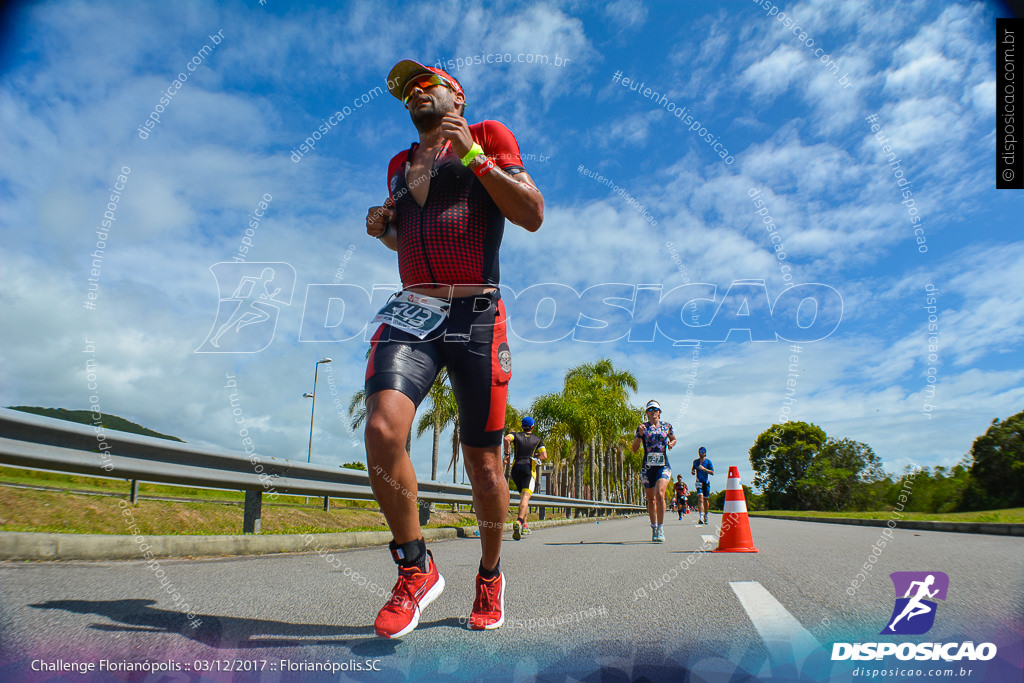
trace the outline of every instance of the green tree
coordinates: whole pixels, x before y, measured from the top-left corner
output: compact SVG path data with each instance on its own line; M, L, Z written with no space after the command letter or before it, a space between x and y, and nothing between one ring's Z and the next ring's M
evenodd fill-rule
M762 509L760 502L761 497L754 493L752 489L745 484L741 484L744 495L744 500L748 511L758 510ZM724 510L724 506L727 490L722 490L711 494L709 501L709 509L719 511ZM695 493L691 493L690 499L691 507L696 507L697 497Z
M367 414L365 403L366 396L365 389L360 389L351 396L347 410L351 421L351 426L354 431L360 429L365 422ZM406 451L411 453L411 446L412 432L411 428L406 441Z
M365 389L358 389L350 398L348 409L348 415L351 420L351 426L353 430L357 430L361 428L366 419L365 394Z
M440 443L440 436L443 430L449 425L457 422L457 405L448 380L447 370L442 369L434 381L428 393L428 397L430 401L429 407L421 416L417 426L417 436L421 436L428 428L432 430L432 451L431 480L437 480Z
M365 464L361 462L350 462L342 465L339 467L346 469L350 469L363 471L367 471L367 468Z
M749 452L750 461L755 474L752 484L764 493L765 503L771 509L801 509L804 503L797 482L804 478L814 458L826 440L826 432L816 425L798 421L775 424L760 434Z
M560 393L547 394L536 399L531 409L535 416L570 439L575 449L575 458L571 471L573 497L583 497L585 482L590 481L592 498L598 494L604 471L604 443L611 442L622 425L635 421L636 410L628 405L628 390L636 390L637 383L635 377L627 371L617 370L609 359L603 359L595 363L578 365L566 373L563 389ZM597 463L598 453L602 453L601 463ZM586 457L589 450L589 467Z
M976 509L989 509L1024 506L1024 410L1003 421L996 418L983 436L978 437L972 445L971 454L973 461L970 472L979 489L979 495L965 499L965 504Z
M507 433L520 430L522 419L527 413L523 413L514 407L510 402L506 402L505 421L505 429Z
M525 414L516 409L511 402L506 402L505 419L505 435L520 430L522 426L522 419ZM512 462L510 457L510 462L504 465L504 479L509 480L511 473L511 468ZM535 424L535 433L540 434L539 430L537 430ZM502 450L502 455L504 458L504 453ZM501 448L504 449L504 443ZM550 464L549 460L546 464Z
M836 440L828 438L814 456L803 477L796 482L798 497L807 506L813 509L838 511L850 507L855 509L867 499L867 485L885 478L879 458L867 444L848 439Z
M917 471L911 482L905 486L902 478L890 486L887 499L889 505L895 506L898 502L903 504L899 508L914 512L950 512L962 509L962 503L971 501L965 498L965 494L972 489L977 489L977 484L972 484L969 470L970 464L966 459L952 468L938 466L932 469L922 468Z
M596 363L581 365L571 371L578 378L590 385L591 398L597 417L595 432L590 438L592 497L602 500L608 500L609 472L612 468L612 454L617 452L619 444L625 450L627 435L637 422L637 409L629 404L630 392L636 392L638 388L637 380L630 371L617 370L610 359L602 359Z

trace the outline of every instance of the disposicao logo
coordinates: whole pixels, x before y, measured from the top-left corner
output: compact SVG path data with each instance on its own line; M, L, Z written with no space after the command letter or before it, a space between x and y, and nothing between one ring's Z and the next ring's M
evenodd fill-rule
M949 586L949 577L945 573L936 571L917 572L894 572L889 575L893 582L896 596L893 611L880 635L918 635L926 633L933 627L938 604L935 600L945 601ZM977 645L970 641L962 643L913 643L909 642L899 643L880 642L862 643L833 643L831 660L880 660L893 654L900 660L933 660L955 661L959 660L986 661L995 657L998 648L992 643L982 643Z
M880 634L922 635L930 630L934 623L937 605L932 599L945 600L949 585L949 576L942 572L894 572L889 575L895 588L897 598L893 612L887 625Z

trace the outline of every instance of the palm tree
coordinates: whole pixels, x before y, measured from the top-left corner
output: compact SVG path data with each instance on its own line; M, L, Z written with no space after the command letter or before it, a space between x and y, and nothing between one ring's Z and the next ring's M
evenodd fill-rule
M348 414L352 421L351 426L353 430L358 430L365 422L367 414L365 403L365 388L357 390L350 398L348 409ZM412 431L411 428L406 440L406 451L411 454L411 447Z
M566 381L567 387L572 383L580 384L591 405L596 417L590 440L590 454L589 463L592 496L607 499L606 479L607 473L607 451L606 447L623 435L635 422L636 409L629 405L629 394L638 388L637 380L631 372L617 370L610 359L604 358L595 363L579 365L568 372Z
M453 476L453 483L457 483L459 454L460 450L460 434L459 436L460 422L457 407L453 414L453 419L452 423L453 427L452 442L452 457L450 462L448 468L452 470ZM465 484L465 467L463 467L464 472L463 481Z
M506 433L510 433L521 427L522 418L524 414L512 406L511 402L506 402L505 417L505 427ZM507 481L510 477L511 461L504 468L504 477Z
M626 503L631 504L642 502L642 494L639 486L637 477L642 467L642 452L628 449L624 453L624 458L625 470L623 476L625 485Z
M563 390L559 393L541 396L534 402L533 411L554 426L560 425L562 432L575 446L575 460L573 468L573 495L581 498L588 468L592 497L608 495L604 483L607 468L605 443L610 445L622 437L635 422L636 408L629 405L629 393L638 389L637 381L630 371L617 370L609 359L602 359L595 363L578 365L566 373Z
M365 394L365 387L352 394L348 407L348 415L351 419L351 426L353 430L357 430L362 426L366 419Z
M575 461L571 471L573 497L582 497L582 482L584 447L596 423L585 398L580 392L574 392L567 386L561 393L542 395L535 400L532 410L535 415L554 425L558 425L560 430L570 441L575 449Z
M457 407L453 393L448 381L447 370L442 370L435 379L428 394L430 401L430 407L421 416L417 426L417 436L421 436L428 428L433 430L431 480L437 480L440 437L442 431L450 424L457 422Z
M520 427L522 419L526 414L513 407L511 403L507 401L506 405L505 416L505 429L509 431L514 431Z

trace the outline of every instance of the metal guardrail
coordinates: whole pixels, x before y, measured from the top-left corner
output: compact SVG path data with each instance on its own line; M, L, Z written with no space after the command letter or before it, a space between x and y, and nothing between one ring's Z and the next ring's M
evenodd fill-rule
M360 471L328 467L255 454L251 456L228 451L194 447L184 443L116 431L0 408L0 463L13 466L105 477L178 485L188 485L245 492L243 533L259 533L263 493L317 496L328 498L374 500L368 474ZM426 524L430 508L422 503L473 504L471 486L430 481L417 481L421 523ZM533 495L530 506L539 508L542 519L547 506L586 511L587 516L618 511L643 511L643 506L542 495Z

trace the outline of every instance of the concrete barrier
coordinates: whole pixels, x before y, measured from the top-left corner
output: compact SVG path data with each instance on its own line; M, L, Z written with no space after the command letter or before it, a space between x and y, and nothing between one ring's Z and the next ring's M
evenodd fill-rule
M896 528L914 530L1020 536L1024 535L1024 524L926 521L908 520L896 520ZM810 522L870 526L886 526L889 520L881 519L835 518L766 514L751 512L750 517Z
M0 532L0 560L60 561L83 560L144 560L142 544L146 544L153 558L180 558L302 552L311 551L305 534L279 534L147 536L21 532ZM393 536L387 530L314 534L319 548L334 549L387 545ZM424 540L431 541L459 538L473 538L476 526L423 529ZM594 523L593 519L576 519L537 521L529 525L533 529L569 524ZM505 530L511 530L511 524L505 524Z

